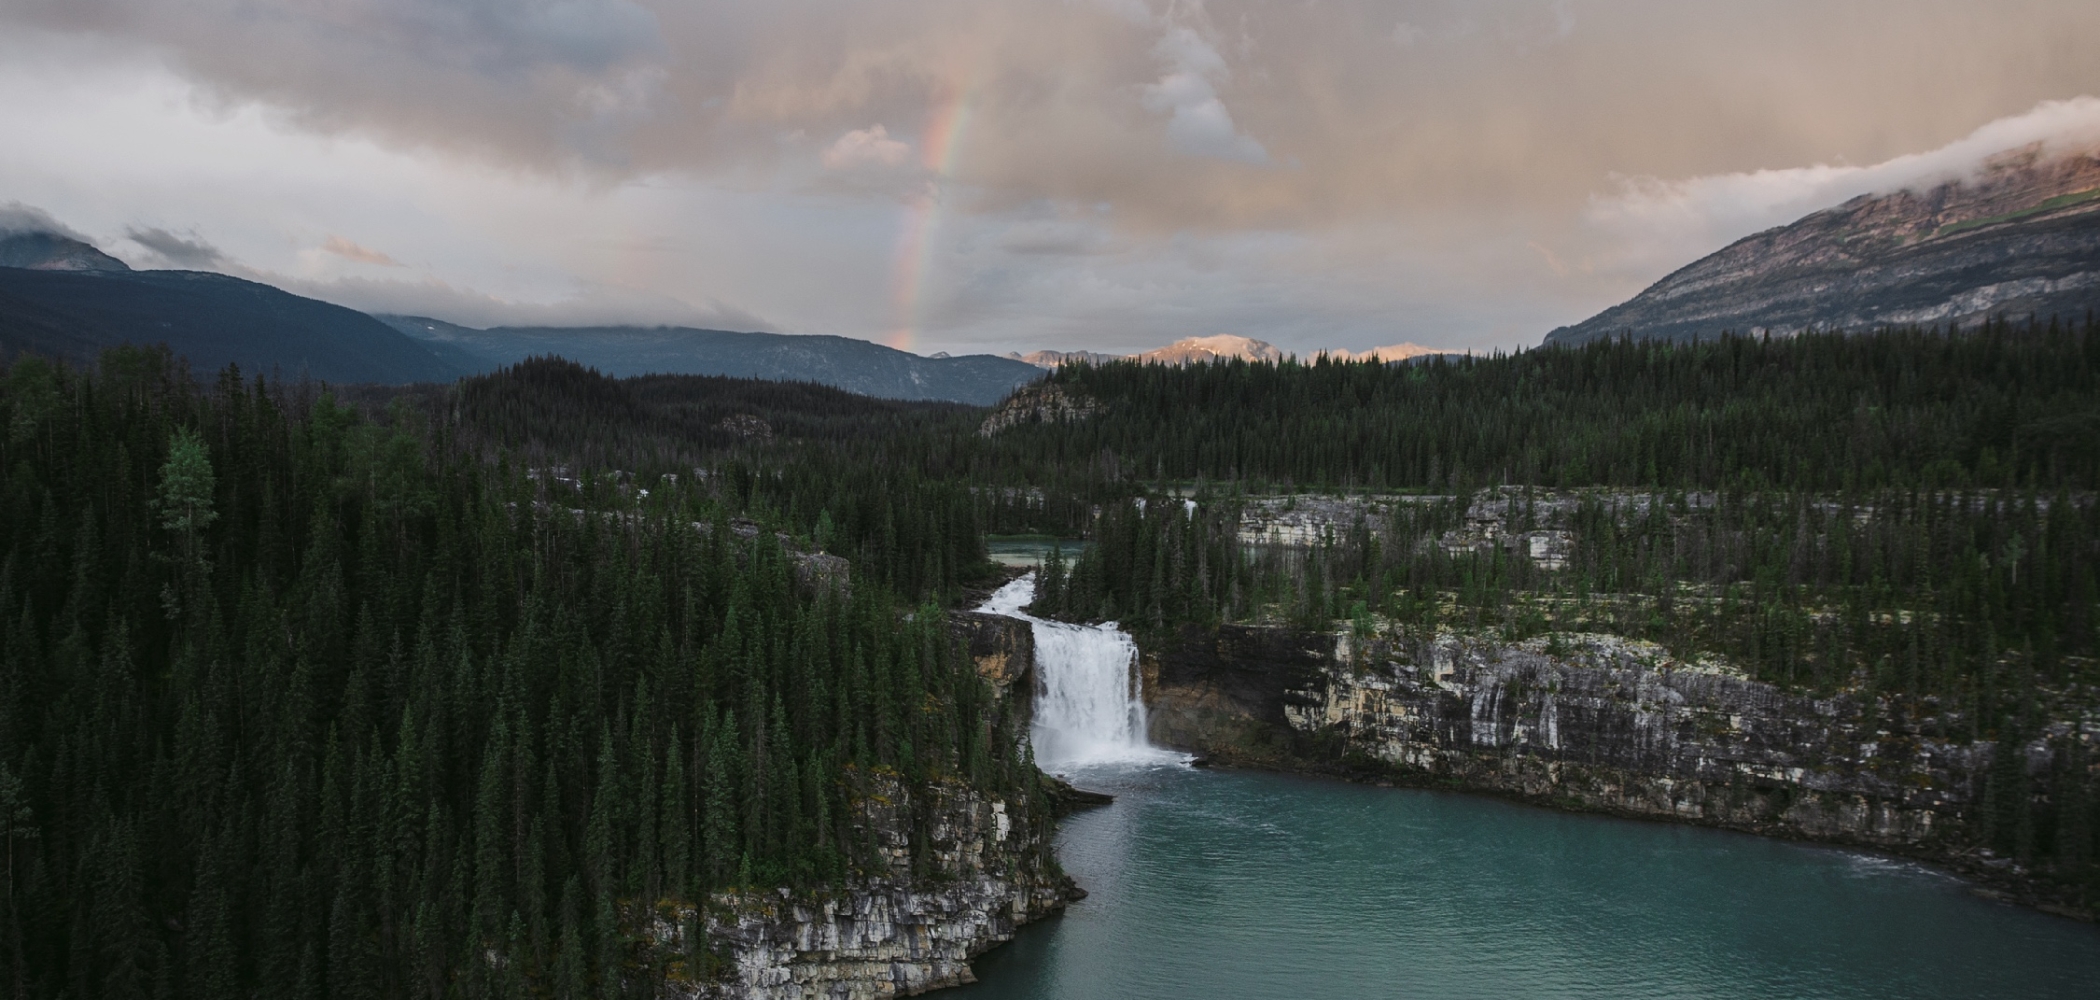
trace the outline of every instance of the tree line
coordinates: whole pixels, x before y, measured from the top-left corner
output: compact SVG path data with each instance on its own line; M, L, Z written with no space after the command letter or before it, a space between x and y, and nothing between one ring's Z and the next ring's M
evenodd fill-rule
M1781 338L1730 337L1694 343L1616 340L1483 357L1435 358L1400 364L1313 362L1067 365L1050 377L1060 388L1101 403L1101 412L1084 420L1024 424L1000 433L983 447L1002 474L1043 481L1081 471L1112 482L1234 482L1252 490L1347 487L1412 488L1457 492L1494 484L1815 490L1984 487L2095 488L2100 478L2100 326L2089 317L2083 324L1995 322L1971 332L1901 329L1854 335L1823 333Z
M651 920L723 888L838 885L887 866L861 806L868 795L903 793L908 821L923 825L943 787L1011 798L1041 797L1023 734L949 637L930 577L855 577L849 592L796 577L791 553L764 530L747 540L729 523L779 495L685 478L640 489L585 476L567 484L461 446L444 425L407 406L390 422L365 419L314 387L246 381L234 370L203 387L161 352L112 351L92 373L20 359L0 383L5 519L0 519L0 612L7 620L0 680L0 834L6 841L1 988L21 997L648 996L674 964L700 975L714 959L698 935L669 960L643 944ZM856 523L860 508L838 517L842 540L880 533L896 566L924 566L981 544L968 520L931 520L927 533ZM870 497L894 512L919 510L924 494Z

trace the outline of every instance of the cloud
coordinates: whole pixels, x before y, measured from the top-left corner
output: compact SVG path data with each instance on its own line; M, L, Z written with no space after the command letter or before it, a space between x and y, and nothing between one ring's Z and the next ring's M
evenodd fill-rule
M266 280L289 291L371 313L424 316L471 327L516 326L671 325L744 331L780 329L763 317L714 300L698 304L671 295L598 283L579 283L561 298L536 302L504 298L436 279L413 281L350 277L320 280L281 275L258 275L258 280Z
M951 0L786 0L760 5L639 0L48 0L0 5L0 22L141 48L197 83L205 101L227 110L260 106L286 125L537 173L613 184L677 173L747 190L771 187L894 199L895 187L807 177L837 140L881 122L890 141L902 141L960 91L973 94L971 119L951 159L971 192L961 211L996 211L1045 199L1115 203L1120 228L1162 230L1353 226L1371 218L1421 230L1420 211L1576 212L1612 175L1680 177L1834 160L1870 162L1937 145L2007 111L2100 86L2085 55L2100 39L2100 8L2073 0L2001 0L1986 11L1971 0L1789 0L1733 5L1646 0L1579 7L1563 0L1329 0L1315 5L1242 0L1010 0L990 5ZM1290 170L1244 170L1244 166L1288 161Z
M1144 107L1156 113L1171 113L1166 132L1171 145L1185 154L1265 166L1270 160L1268 152L1257 140L1241 133L1217 93L1213 82L1229 76L1227 66L1217 49L1187 26L1171 25L1154 51L1167 65L1167 72L1144 90Z
M187 238L158 227L132 227L127 229L125 238L147 251L150 263L157 263L171 268L189 270L217 270L226 268L231 262L219 248L191 232Z
M619 167L628 154L611 132L649 118L660 102L666 49L657 14L637 0L69 0L63 3L10 4L0 18L21 25L143 44L213 90L230 107L258 99L304 127L326 132L371 129L434 147L490 154L553 165L578 164Z
M1754 4L1641 0L1581 5L1550 0L1000 0L786 0L743 4L627 0L0 0L0 196L47 207L83 230L113 237L139 221L176 219L243 264L312 281L381 271L318 248L328 234L354 232L461 291L460 309L546 308L571 298L625 317L706 313L718 298L795 329L872 337L894 327L900 233L924 224L922 345L1143 349L1193 333L1238 329L1294 350L1397 343L1518 344L1594 312L1731 238L1829 204L1878 181L1854 171L1947 145L2044 100L2099 92L2100 5L2081 0L1770 0ZM952 120L936 214L899 209L926 185L921 140ZM675 298L648 308L578 291L596 283ZM373 302L414 299L416 282L393 282Z
M1649 267L1686 262L1735 240L1862 195L1878 195L1905 189L1923 191L1948 181L1975 176L1994 155L2034 146L2044 155L2100 147L2100 97L2044 101L2028 111L1989 122L1961 138L1929 151L1903 155L1865 166L1825 163L1799 167L1724 173L1667 181L1651 177L1620 178L1617 191L1592 197L1584 212L1585 222L1611 240L1623 266Z
M907 143L890 138L884 126L878 123L868 128L848 131L823 152L821 159L827 169L838 171L869 169L895 170L910 163L912 150Z
M8 236L37 233L48 233L88 243L86 237L62 224L42 209L15 201L0 205L0 236Z
M1007 253L1021 255L1075 256L1108 253L1114 249L1113 237L1100 226L1066 220L1045 219L1022 221L1008 228L999 238L997 246Z
M330 235L321 246L322 251L356 262L389 267L402 267L400 263L385 253L368 248L337 235Z

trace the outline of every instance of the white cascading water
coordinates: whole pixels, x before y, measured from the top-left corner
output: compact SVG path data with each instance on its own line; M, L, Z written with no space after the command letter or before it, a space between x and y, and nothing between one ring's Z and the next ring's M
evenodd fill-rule
M1150 758L1159 755L1146 741L1145 711L1138 687L1137 651L1133 640L1113 623L1088 626L1049 621L1026 614L1020 609L1033 601L1036 577L1032 572L999 589L978 611L1024 620L1032 625L1038 681L1031 736L1037 761L1045 770Z

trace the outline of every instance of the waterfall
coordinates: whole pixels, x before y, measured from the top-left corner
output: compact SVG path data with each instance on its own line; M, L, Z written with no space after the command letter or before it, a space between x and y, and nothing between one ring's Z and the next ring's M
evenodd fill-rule
M1113 623L1089 626L1047 621L1020 611L1033 600L1036 577L1032 572L1001 588L978 610L1030 622L1035 645L1036 693L1031 734L1037 762L1046 769L1157 756L1146 740L1146 719L1139 689L1136 644Z

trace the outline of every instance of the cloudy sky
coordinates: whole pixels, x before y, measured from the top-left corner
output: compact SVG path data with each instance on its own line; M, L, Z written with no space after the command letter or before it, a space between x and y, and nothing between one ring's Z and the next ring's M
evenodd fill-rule
M1738 237L1859 194L1938 178L2002 148L2100 128L2100 5L2088 0L1266 0L0 0L0 207L0 221L42 213L137 266L225 269L354 306L474 323L666 322L865 337L920 351L1137 350L1189 335L1241 333L1299 351L1412 342L1451 347L1526 347Z

